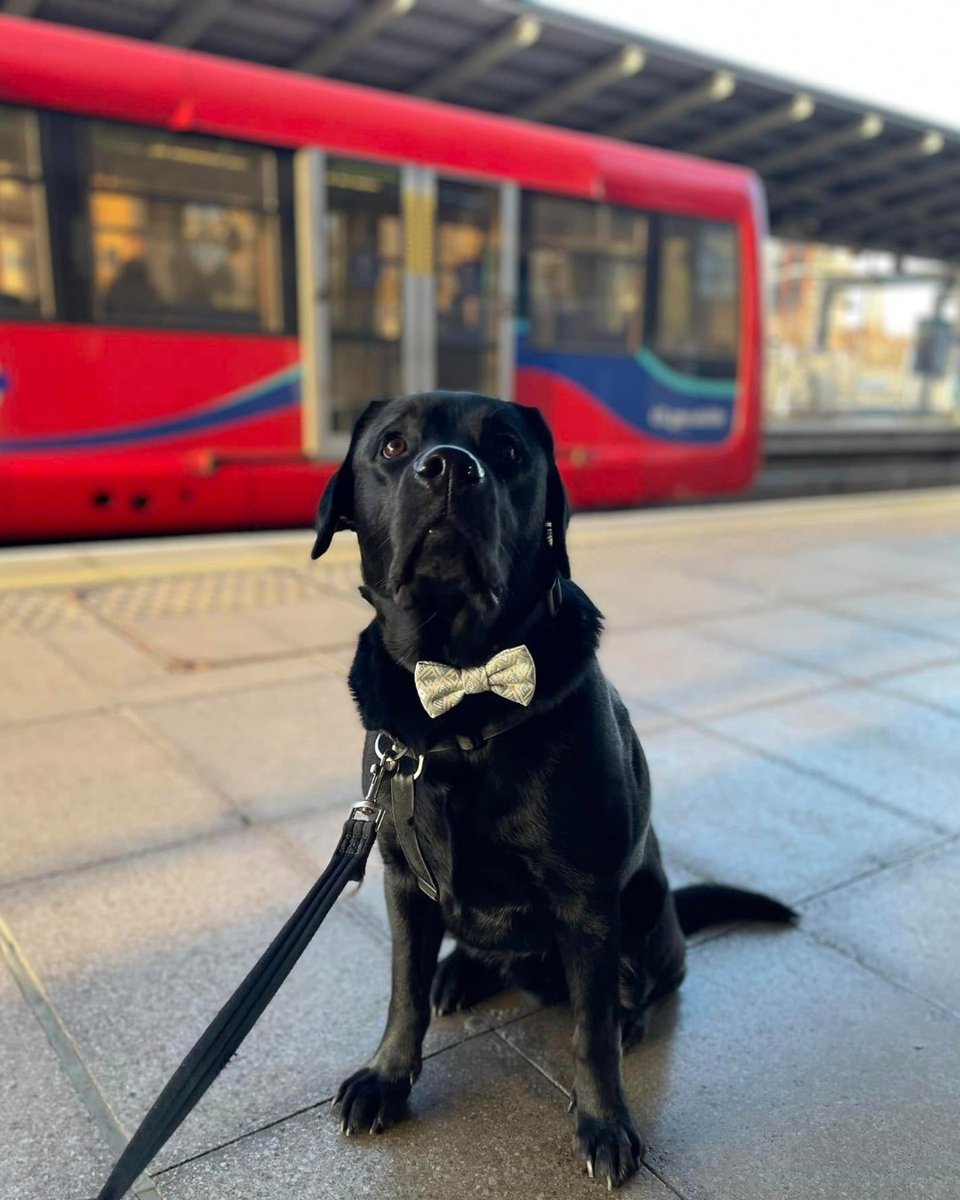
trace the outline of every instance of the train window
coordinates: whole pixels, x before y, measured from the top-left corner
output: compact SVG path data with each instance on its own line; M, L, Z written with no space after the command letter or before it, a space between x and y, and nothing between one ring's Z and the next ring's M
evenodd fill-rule
M24 316L53 315L52 286L47 247L47 228L44 190L41 174L36 114L23 110L0 106L0 312L6 316Z
M634 210L550 196L531 196L527 204L528 285L532 340L537 346L589 353L633 354L642 346L648 222L647 216Z
M436 239L437 383L440 388L495 394L497 389L497 307L499 251L499 196L494 188L440 178L438 182Z
M348 432L370 397L395 395L401 393L401 360L403 253L399 173L394 167L330 158L327 165L327 237L331 342L332 430Z
M155 131L96 123L90 126L90 212L94 259L93 294L96 319L111 323L188 327L234 331L277 331L281 326L275 154L235 143L169 135Z
M712 375L729 372L736 361L739 330L738 234L733 224L664 216L661 221L659 274L655 350L672 365L695 374Z

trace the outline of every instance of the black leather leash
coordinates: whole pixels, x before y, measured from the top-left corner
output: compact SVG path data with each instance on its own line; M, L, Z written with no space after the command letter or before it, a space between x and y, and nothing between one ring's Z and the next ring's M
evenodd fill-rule
M231 1058L293 968L347 883L360 880L386 810L380 802L385 782L397 775L403 755L393 743L394 754L384 753L376 765L367 795L352 810L330 863L270 945L171 1077L126 1147L98 1195L98 1200L120 1200L188 1115Z

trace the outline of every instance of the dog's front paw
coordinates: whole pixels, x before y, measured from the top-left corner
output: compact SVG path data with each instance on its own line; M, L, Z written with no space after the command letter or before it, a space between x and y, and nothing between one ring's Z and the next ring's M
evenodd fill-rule
M574 1153L585 1165L588 1176L606 1184L609 1189L617 1188L637 1172L645 1147L628 1113L623 1119L608 1121L578 1113L574 1140Z
M411 1077L398 1080L386 1078L372 1068L363 1067L341 1083L333 1104L334 1111L340 1113L340 1132L348 1135L359 1132L380 1133L404 1117L412 1081Z

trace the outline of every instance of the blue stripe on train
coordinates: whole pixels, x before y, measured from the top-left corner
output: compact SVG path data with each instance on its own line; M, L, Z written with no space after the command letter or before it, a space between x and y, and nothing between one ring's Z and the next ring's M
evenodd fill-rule
M645 434L669 441L704 444L723 442L730 433L737 388L736 381L703 379L676 371L647 349L641 350L635 357L545 352L532 347L523 335L518 343L518 366L539 368L563 376L583 389L630 426Z
M132 446L182 435L216 429L296 405L300 400L300 365L279 372L212 404L185 414L122 426L61 435L0 439L0 452L25 452L91 449Z
M692 443L719 443L729 436L736 393L736 381L699 379L675 371L645 349L634 358L545 352L532 349L523 335L518 342L517 365L542 368L568 378L635 429L664 440ZM300 400L301 369L297 364L190 413L121 426L68 434L0 439L0 452L24 453L125 447L216 429L297 405Z

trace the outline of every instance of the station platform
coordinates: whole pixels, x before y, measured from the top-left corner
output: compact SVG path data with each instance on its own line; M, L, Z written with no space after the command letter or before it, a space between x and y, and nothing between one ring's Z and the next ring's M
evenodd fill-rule
M802 912L797 929L733 928L695 938L684 988L658 1012L644 1044L624 1058L627 1089L650 1151L627 1196L692 1200L956 1200L960 1165L960 954L960 489L577 517L571 527L574 574L608 617L602 659L629 706L652 766L655 822L675 884L708 878L773 892ZM358 787L361 735L344 680L357 634L366 621L352 535L338 535L329 557L311 564L307 532L0 551L0 1196L14 1200L89 1200L160 1087L325 865ZM389 979L388 935L375 853L365 885L339 903L245 1045L155 1163L137 1193L152 1200L276 1200L498 1197L569 1199L599 1194L573 1162L566 1092L571 1075L569 1014L511 992L471 1011L433 1020L409 1121L379 1137L342 1138L329 1106L337 1083L375 1049L386 1013Z

